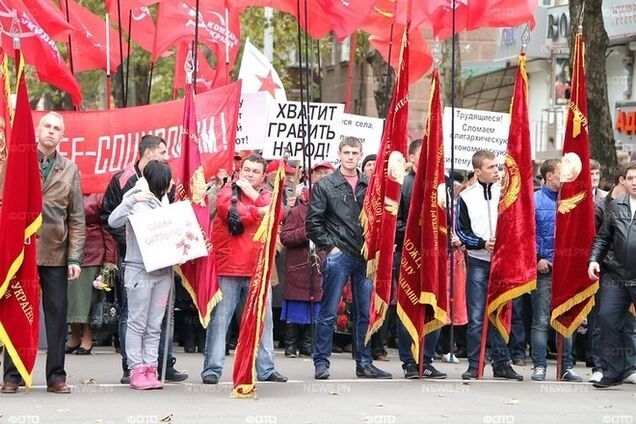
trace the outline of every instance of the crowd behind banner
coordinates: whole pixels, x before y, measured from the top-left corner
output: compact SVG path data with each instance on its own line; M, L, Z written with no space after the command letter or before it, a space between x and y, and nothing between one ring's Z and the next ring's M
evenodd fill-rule
M183 381L190 377L175 367L174 348L182 345L185 353L203 353L201 380L205 385L219 383L227 354L236 348L242 312L257 264L258 246L253 237L269 207L278 160L267 162L256 152L244 152L234 157L231 169L222 168L206 182L221 299L210 314L206 330L202 326L195 307L171 266L147 273L130 216L166 206L176 199L166 141L157 135L145 134L136 146L136 161L112 175L104 194L82 194L77 165L57 151L66 129L63 116L53 112L41 116L36 130L39 166L43 189L43 225L38 238L38 269L41 282L48 348L46 372L47 391L68 394L64 354L90 355L94 345L114 346L121 354L122 382L134 389L160 389L163 362L167 381ZM329 161L316 162L307 172L284 163L286 176L282 196L284 215L280 228L271 291L267 294L261 338L255 364L259 381L287 382L275 363L276 341L287 358L312 357L314 379L330 379L330 358L333 352L352 352L358 378L386 379L394 376L373 364L396 359L388 349L397 347L405 379L443 379L448 376L433 363L469 360L463 379L477 378L488 275L494 242L502 175L494 153L482 149L472 156L473 172L445 175L445 184L457 207L455 222L448 222L454 260L453 296L443 293L454 306L445 326L426 335L422 358L413 357L410 337L396 312L398 272L413 185L423 147L421 140L411 140L397 214L394 272L387 316L382 326L366 344L372 286L362 254L363 234L360 214L376 158L374 154L363 158L360 140L347 136L338 146L338 169ZM635 237L629 238L636 209L636 162L622 164L608 192L600 189L600 166L593 160L590 166L598 234L590 258L590 279L600 272L601 286L593 310L571 338L566 338L559 381L583 382L573 366L578 362L592 368L591 380L599 387L636 382L636 321L632 304L636 301ZM537 289L513 301L510 339L507 344L493 328L488 335L487 363L492 364L494 378L524 380L512 367L533 363L532 381L545 380L548 360L556 353L555 334L549 327L552 266L561 165L558 160L545 160L535 180L536 241L538 279ZM5 354L2 393L16 393L21 377ZM173 284L176 288L174 308L168 311L168 295ZM168 314L174 314L175 326L165 326Z

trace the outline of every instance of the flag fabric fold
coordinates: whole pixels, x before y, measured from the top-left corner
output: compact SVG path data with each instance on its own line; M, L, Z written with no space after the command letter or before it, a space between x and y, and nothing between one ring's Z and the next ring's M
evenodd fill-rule
M205 329L208 325L211 311L220 300L222 295L218 285L215 256L212 250L209 206L206 191L207 187L203 169L199 147L201 142L197 129L193 88L189 83L186 88L183 124L181 139L181 156L172 164L176 189L177 199L190 201L205 240L209 255L189 261L175 268L176 272L181 276L183 285L190 295L198 312L200 321Z
M332 26L334 33L339 41L343 42L345 38L358 29L360 25L369 14L374 6L374 2L367 0L350 0L346 1L318 0L329 20Z
M274 260L279 226L283 216L282 197L286 161L279 161L279 166L275 177L271 203L268 210L254 236L254 241L260 243L257 265L250 283L249 293L246 302L240 327L240 332L236 350L233 372L233 388L232 397L252 397L255 392L255 362L263 330L270 282L270 277L275 264Z
M396 84L386 120L384 133L377 157L376 166L369 182L360 217L364 234L363 255L367 262L367 276L373 281L373 287L369 315L369 326L364 343L369 341L372 334L379 329L384 320L390 299L395 233L401 183L390 177L389 161L391 156L395 157L395 152L404 155L406 148L407 129L408 123L409 47L408 31L405 27L401 44L400 65Z
M584 67L584 50L585 46L582 34L576 33L574 45L570 102L568 108L562 163L561 176L562 185L560 189L557 209L551 307L551 325L563 336L568 337L575 331L594 305L594 295L598 290L599 282L589 280L587 269L591 248L595 235L595 223L590 168L587 97ZM580 162L580 173L576 173Z
M68 36L75 28L70 24L57 6L50 0L28 0L28 7L34 18L41 23L44 30L56 41L64 42L68 40ZM61 0L62 5L65 0Z
M488 287L488 314L492 323L499 331L506 342L509 340L511 321L511 300L534 289L536 285L537 274L536 267L536 230L533 193L534 192L532 156L528 112L528 80L526 70L526 57L523 53L519 58L515 87L511 107L511 119L505 163L505 173L498 209L498 224L496 230L496 244L491 263L490 279Z
M429 104L429 114L414 182L408 215L399 274L397 300L397 314L407 330L412 340L411 350L416 361L420 356L420 341L423 336L447 324L449 314L448 309L448 283L447 274L448 252L448 238L447 215L442 199L438 198L440 192L439 187L444 187L444 149L443 142L441 85L438 70L434 68L431 78L431 90Z
M18 83L16 109L11 140L9 145L0 216L0 244L4 252L0 256L0 340L16 366L27 387L32 385L32 373L37 355L39 324L39 277L37 268L36 239L35 234L42 224L42 200L40 176L35 140L35 133L31 113L21 54L18 51Z
M196 88L197 94L214 88L218 73L215 69L211 67L207 59L203 54L200 47L197 51L197 57ZM175 58L175 67L173 83L173 92L186 86L186 75L184 67L188 53L191 49L191 45L186 42L180 42L177 47Z

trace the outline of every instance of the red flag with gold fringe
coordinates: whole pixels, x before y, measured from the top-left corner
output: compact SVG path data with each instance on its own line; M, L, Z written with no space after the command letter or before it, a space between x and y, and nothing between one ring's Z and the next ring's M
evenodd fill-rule
M183 285L190 295L199 314L199 318L204 328L208 325L211 311L221 298L221 292L218 285L215 257L212 250L209 206L206 191L207 187L202 165L199 147L200 143L196 122L194 96L192 85L188 83L186 90L181 147L182 151L180 156L173 165L177 199L190 201L196 216L208 250L208 255L185 263L175 268L176 272L181 276Z
M3 192L3 206L0 215L0 244L4 252L0 256L0 341L5 347L27 387L32 385L32 373L37 355L39 324L39 279L37 267L36 242L35 234L42 224L42 200L40 176L35 140L35 135L24 72L24 63L21 53L17 52L18 61L18 83L16 109L11 140L9 146Z
M415 359L420 357L420 341L422 336L446 325L448 317L447 274L448 249L447 226L447 214L438 196L438 187L444 183L444 152L443 143L441 87L438 70L434 69L431 78L431 91L429 103L429 115L422 143L422 150L417 167L410 204L400 266L397 300L397 313L412 339L412 351Z
M8 68L8 58L4 52L0 47L0 177L7 159L7 148L10 142L11 125L12 117L12 111L10 97L10 86L9 82L10 76ZM0 184L0 193L3 187ZM0 203L0 210L1 208L1 201Z
M587 98L584 67L584 41L581 33L576 33L572 68L571 95L567 114L561 173L562 185L560 189L557 209L551 307L551 325L561 334L566 337L571 335L587 315L594 304L594 296L599 286L598 281L590 281L587 272L588 261L595 234L595 224L590 167Z
M236 350L233 372L233 380L234 388L231 397L250 397L254 395L255 389L255 362L262 334L267 304L267 297L269 290L271 273L274 267L274 261L279 225L283 215L282 195L286 161L280 161L275 178L272 199L267 212L264 216L254 236L254 241L260 243L258 260L254 274L250 282L250 287L243 314L240 327L240 332Z
M535 288L537 275L536 266L536 227L534 214L532 149L531 145L528 114L528 80L526 70L526 57L523 53L518 60L518 68L511 108L511 119L505 163L505 174L498 209L498 224L496 230L496 243L492 259L488 292L488 313L491 321L499 331L506 342L509 338L511 321L511 300Z
M384 320L390 299L395 233L400 192L400 183L389 175L389 161L396 157L395 152L404 155L406 148L408 117L408 90L409 84L408 71L409 56L408 29L405 28L402 41L400 66L396 84L386 120L385 128L374 171L369 182L360 217L364 232L363 255L367 261L367 276L373 281L373 288L369 316L369 326L364 343L369 341L372 334L379 329Z

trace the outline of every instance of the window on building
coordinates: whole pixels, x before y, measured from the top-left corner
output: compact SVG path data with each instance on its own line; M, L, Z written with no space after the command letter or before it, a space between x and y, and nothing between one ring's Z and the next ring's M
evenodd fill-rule
M340 53L340 62L347 62L349 61L350 51L350 37L347 37L345 41L341 44Z

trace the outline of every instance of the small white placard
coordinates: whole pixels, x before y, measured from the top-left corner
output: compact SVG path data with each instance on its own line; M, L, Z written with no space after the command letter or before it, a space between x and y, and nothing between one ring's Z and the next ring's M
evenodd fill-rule
M146 272L149 272L179 264L204 256L208 254L199 224L189 201L180 201L167 206L129 216L142 256Z

